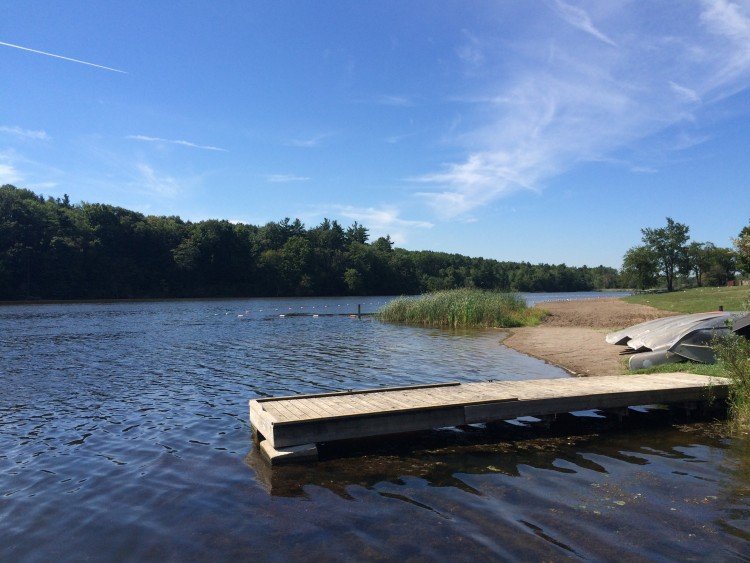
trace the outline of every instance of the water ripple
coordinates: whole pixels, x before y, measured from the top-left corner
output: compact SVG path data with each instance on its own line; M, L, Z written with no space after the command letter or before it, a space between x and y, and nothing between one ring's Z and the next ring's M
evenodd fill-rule
M272 469L260 462L249 436L247 401L252 397L434 382L566 376L563 371L502 347L497 331L446 331L383 325L371 318L327 317L277 317L282 311L356 310L356 301L321 299L300 300L236 300L13 306L0 308L0 375L4 384L0 408L0 560L163 559L167 560L253 558L352 560L367 558L459 560L482 558L649 558L654 556L732 559L749 552L750 526L748 443L673 425L663 413L636 413L628 418L651 417L664 425L623 434L603 434L593 417L578 424L586 430L581 436L532 439L545 431L528 424L510 428L481 426L427 433L418 440L394 438L379 444L355 444L349 453L329 457L317 465ZM382 299L368 299L365 313Z

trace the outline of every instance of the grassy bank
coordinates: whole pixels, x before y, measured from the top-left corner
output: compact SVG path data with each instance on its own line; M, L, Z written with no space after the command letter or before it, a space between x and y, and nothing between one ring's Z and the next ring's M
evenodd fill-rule
M536 325L546 314L543 310L528 307L523 299L518 294L493 292L469 289L459 289L430 293L417 297L402 297L392 301L378 312L378 318L384 321L429 326L452 327L512 327Z
M720 364L704 364L686 361L684 362L671 363L633 371L627 373L638 374L663 373L687 373L710 376L726 377L725 371ZM624 361L624 369L627 369L627 365Z
M682 313L694 313L712 311L716 310L722 305L726 311L736 311L745 309L745 304L750 298L750 286L743 286L739 287L717 287L698 288L659 294L643 294L622 298L627 302L646 305L665 310Z

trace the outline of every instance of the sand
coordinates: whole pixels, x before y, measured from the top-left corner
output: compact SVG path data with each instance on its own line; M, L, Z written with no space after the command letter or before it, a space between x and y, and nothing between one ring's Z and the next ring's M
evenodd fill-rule
M669 312L642 305L631 304L619 299L604 298L587 300L542 303L537 305L551 313L539 326L512 329L503 343L509 347L559 366L575 375L619 375L627 372L626 364L619 354L623 347L607 344L604 339L606 333L649 320L674 315Z

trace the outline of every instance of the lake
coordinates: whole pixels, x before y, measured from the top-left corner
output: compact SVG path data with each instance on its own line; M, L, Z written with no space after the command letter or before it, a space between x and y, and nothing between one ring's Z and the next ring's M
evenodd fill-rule
M270 469L257 455L250 438L247 401L253 397L457 380L566 377L565 371L501 346L501 331L453 331L385 325L370 317L350 318L359 303L364 313L375 311L388 298L257 299L13 305L0 307L0 376L4 384L0 402L0 560L220 560L234 558L271 560L322 559L474 560L478 558L587 559L651 558L717 560L744 559L750 554L750 443L726 437L721 423L687 423L666 411L640 409L628 417L627 433L596 416L582 416L571 427L572 435L525 421L499 428L444 429L412 437L370 441L342 451L330 450L319 464ZM610 296L618 294L533 294L529 301Z

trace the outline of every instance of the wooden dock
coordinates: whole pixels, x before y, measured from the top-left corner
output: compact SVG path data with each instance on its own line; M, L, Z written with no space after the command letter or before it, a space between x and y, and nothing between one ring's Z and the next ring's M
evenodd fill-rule
M453 382L439 384L257 399L249 401L250 423L262 453L272 464L294 461L317 459L317 444L339 440L361 438L510 419L522 416L545 416L585 410L616 409L649 404L693 403L726 398L728 387L727 379L682 373L656 374L463 383Z

